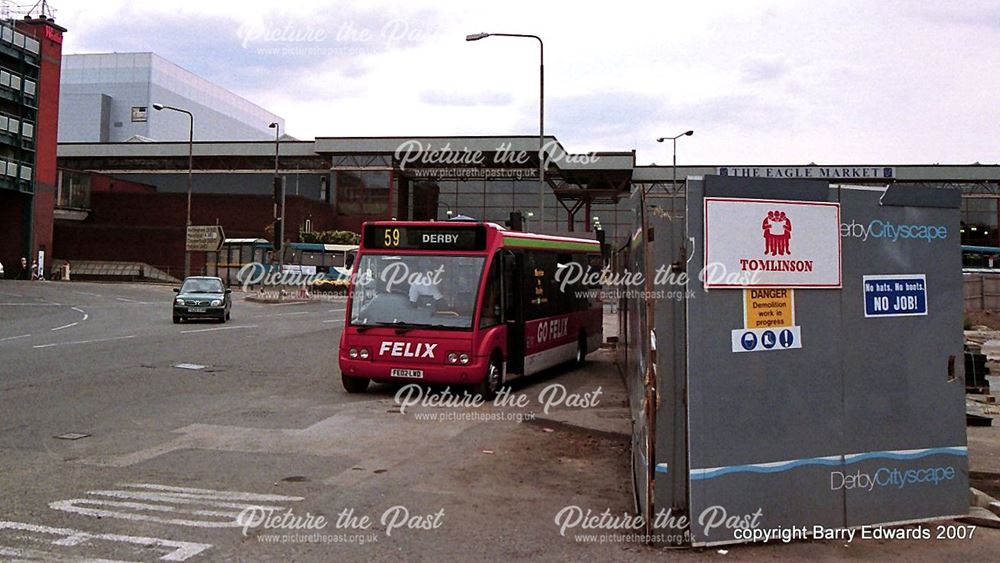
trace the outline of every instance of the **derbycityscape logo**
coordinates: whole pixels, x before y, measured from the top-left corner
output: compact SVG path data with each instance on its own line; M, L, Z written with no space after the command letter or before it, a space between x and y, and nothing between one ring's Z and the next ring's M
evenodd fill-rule
M842 223L840 229L842 238L852 238L861 239L862 242L866 242L870 239L885 239L894 243L902 239L924 240L928 243L938 240L946 240L949 234L947 227L942 225L916 224L902 224L896 225L891 222L876 219L866 224L853 221L849 223Z
M901 489L913 485L937 485L955 478L956 474L956 469L950 465L917 469L902 469L894 467L881 467L873 473L864 473L860 471L853 473L846 473L839 471L831 471L830 476L830 486L832 491L843 490L858 490L870 492L877 487L890 487Z

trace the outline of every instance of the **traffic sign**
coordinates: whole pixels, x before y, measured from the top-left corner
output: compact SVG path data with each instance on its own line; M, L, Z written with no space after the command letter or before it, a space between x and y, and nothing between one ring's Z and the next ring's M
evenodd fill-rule
M218 252L221 248L225 238L222 227L218 225L212 225L208 226L188 226L186 236L186 251L194 251Z

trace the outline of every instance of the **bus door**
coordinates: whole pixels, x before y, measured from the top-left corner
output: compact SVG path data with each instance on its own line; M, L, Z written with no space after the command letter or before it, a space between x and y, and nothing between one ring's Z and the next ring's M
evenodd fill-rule
M503 304L504 318L507 328L507 373L524 374L525 335L524 330L525 322L522 304L522 289L523 255L506 249L501 251L502 255Z

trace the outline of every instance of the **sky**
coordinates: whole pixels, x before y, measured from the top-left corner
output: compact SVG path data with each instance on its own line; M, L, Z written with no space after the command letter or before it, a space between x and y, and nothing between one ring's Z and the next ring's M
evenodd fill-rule
M1000 1L729 1L571 2L506 0L502 2L440 1L212 1L130 2L122 0L53 0L56 21L65 28L64 53L153 52L284 117L288 134L300 138L351 136L538 135L539 44L533 39L494 37L466 43L465 35L478 32L538 34L545 42L545 133L556 137L569 153L636 150L637 164L670 164L672 145L654 139L693 130L695 135L678 140L678 164L837 164L998 163L1000 155Z

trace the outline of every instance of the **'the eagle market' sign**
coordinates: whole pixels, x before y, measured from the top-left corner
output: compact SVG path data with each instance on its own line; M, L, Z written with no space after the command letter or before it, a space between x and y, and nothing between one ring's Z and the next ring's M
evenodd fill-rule
M817 179L883 180L896 178L894 167L869 166L755 166L751 167L731 166L729 167L717 167L717 175L750 178L774 178Z

